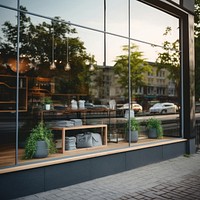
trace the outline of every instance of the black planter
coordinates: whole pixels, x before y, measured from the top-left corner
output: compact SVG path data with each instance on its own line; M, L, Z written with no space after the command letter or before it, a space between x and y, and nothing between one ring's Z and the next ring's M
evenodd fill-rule
M36 146L36 151L34 155L34 158L43 158L47 157L49 152L47 143L45 142L47 141L37 141Z
M138 131L131 131L131 142L137 142L138 140ZM127 132L127 135L126 140L129 141L129 136Z
M148 137L152 139L156 139L157 137L157 129L155 128L151 128L150 130L149 128L149 133Z

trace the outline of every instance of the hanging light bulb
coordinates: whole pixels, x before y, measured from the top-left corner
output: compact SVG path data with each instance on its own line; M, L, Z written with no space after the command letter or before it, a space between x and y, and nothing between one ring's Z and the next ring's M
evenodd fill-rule
M65 71L69 71L71 68L69 64L69 63L68 61L64 68Z
M92 61L92 57L91 57L89 70L90 72L94 71L95 68L94 67Z
M53 63L50 65L50 70L52 70L56 69L56 67L55 62L51 62Z
M94 68L93 64L90 64L89 72L90 71L94 71L95 68Z
M68 36L67 39L67 63L64 68L65 71L69 71L71 68L68 60L69 58L69 49L68 40Z

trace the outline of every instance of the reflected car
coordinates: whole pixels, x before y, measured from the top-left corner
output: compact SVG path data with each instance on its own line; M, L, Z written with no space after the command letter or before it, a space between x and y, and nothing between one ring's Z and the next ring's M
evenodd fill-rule
M151 107L149 109L150 114L154 114L156 113L160 114L171 113L176 113L178 110L177 104L176 106L174 103L169 103L165 102L167 103L157 103L155 104Z
M131 109L134 110L135 113L140 112L144 111L143 110L143 108L140 104L134 103L131 104ZM124 110L130 109L129 108L129 103L127 103L123 105L123 106L119 108L117 109Z

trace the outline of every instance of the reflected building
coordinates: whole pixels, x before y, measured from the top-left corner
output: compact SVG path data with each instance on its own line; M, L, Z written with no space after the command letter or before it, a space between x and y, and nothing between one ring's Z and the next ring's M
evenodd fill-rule
M168 101L177 103L178 101L177 96L177 92L175 88L175 83L169 79L170 72L166 69L162 69L158 70L155 63L149 62L152 68L152 72L144 72L144 86L140 86L135 92L134 90L134 96L133 101L140 102L146 100L147 102L152 100L157 101ZM126 89L122 87L119 82L119 76L114 73L113 66L106 66L108 67L101 66L97 66L96 72L93 76L90 89L90 93L95 99L99 99L102 104L107 104L110 99L115 99L119 104L126 103L128 97L124 95L126 94Z

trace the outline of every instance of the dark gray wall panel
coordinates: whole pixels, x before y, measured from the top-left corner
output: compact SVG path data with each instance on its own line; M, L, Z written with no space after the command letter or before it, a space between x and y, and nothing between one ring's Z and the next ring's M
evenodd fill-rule
M57 165L50 166L45 168L45 190L48 190L60 187L71 185L89 180L90 178L90 159L86 159L88 160L85 160L73 162Z
M186 150L186 143L184 142L180 143L165 145L163 147L163 158L164 160L169 159L176 157L177 157L184 154Z
M137 167L149 164L156 162L158 162L162 160L162 147L160 146L161 147L156 147L152 148L144 149L136 151L127 152L126 157L126 166L127 170L133 169Z
M40 168L36 169L28 170L12 173L4 174L0 175L0 199L3 200L10 199L22 196L24 196L44 191L44 168Z
M115 154L107 156L95 158L91 160L91 164L90 168L91 172L91 179L97 178L113 174L121 172L125 170L125 153L118 153L120 154Z

